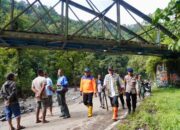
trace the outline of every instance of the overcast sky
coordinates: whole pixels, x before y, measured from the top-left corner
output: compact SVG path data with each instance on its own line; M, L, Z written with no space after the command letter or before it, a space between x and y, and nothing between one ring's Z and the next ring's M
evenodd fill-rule
M149 14L154 12L157 8L161 8L162 9L166 7L170 1L171 0L123 0L125 1L133 6L142 12L146 14ZM129 14L125 11L123 7L121 7L121 24L132 24L136 23ZM106 8L111 4L112 4L112 0L91 0L97 7L100 11L102 11ZM80 19L86 21L92 19L94 16L80 10L76 8L72 7L73 11L77 14ZM105 15L116 21L116 6L115 6ZM41 0L43 4L44 4L48 6L52 6L59 0ZM86 0L71 0L73 1L80 4L85 6L89 8L91 7L87 4ZM61 13L61 5L59 5L54 9L59 13ZM69 17L76 20L76 18L70 10L69 16L71 16ZM142 22L142 19L137 16L136 15L132 13L136 18L139 22ZM35 0L30 0L28 1L32 2ZM21 1L21 0L15 0L17 1ZM27 0L23 0L22 1L26 1Z

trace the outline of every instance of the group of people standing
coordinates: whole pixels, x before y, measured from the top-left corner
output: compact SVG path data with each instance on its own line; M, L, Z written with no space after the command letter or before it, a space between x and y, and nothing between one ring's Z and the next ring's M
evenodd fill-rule
M108 73L105 77L103 82L101 75L98 75L97 81L91 74L91 70L85 67L84 74L81 79L80 84L80 95L83 96L83 104L87 107L88 111L88 117L93 117L93 96L97 97L97 93L100 100L100 106L105 109L105 103L104 98L106 95L109 97L113 112L112 118L115 122L118 118L118 110L119 104L118 99L120 98L123 110L125 107L125 102L123 96L125 92L126 98L126 102L128 109L128 113L135 112L137 99L137 95L139 91L137 85L139 80L133 73L133 68L127 68L127 74L124 78L124 80L115 72L113 67L109 65L108 69ZM66 103L66 93L68 90L68 81L66 77L63 73L63 69L59 69L57 74L58 78L56 85L56 89L53 88L53 84L51 79L49 78L47 73L42 70L38 70L38 75L32 82L31 90L34 92L35 96L37 109L36 112L36 123L47 123L46 113L48 107L51 115L53 115L52 111L53 99L53 93L57 93L57 100L60 107L60 116L64 119L71 118L70 113L68 107ZM16 130L12 124L12 115L13 113L17 120L17 130L24 129L25 127L20 125L20 107L18 101L17 95L17 91L15 79L15 74L11 73L7 75L7 81L3 85L1 89L1 94L4 100L5 104L5 110L6 118L9 124L10 130ZM40 114L42 119L40 119Z
M123 110L125 107L125 102L123 96L125 92L126 98L126 102L128 109L128 113L135 112L137 99L137 95L139 92L139 87L140 89L138 82L139 79L133 74L133 70L132 68L128 68L127 70L127 74L124 78L124 80L118 75L120 74L115 73L114 68L111 66L109 66L108 69L108 73L105 77L103 82L102 79L101 75L98 75L98 78L96 82L94 78L91 74L91 72L89 68L85 68L84 72L84 76L81 79L80 88L80 92L82 96L83 94L83 99L84 105L86 105L88 109L88 117L90 117L92 116L93 100L93 95L97 96L97 91L98 93L98 94L101 106L99 107L105 108L105 105L104 98L107 92L108 97L109 97L113 112L113 114L112 118L115 122L118 118L118 110L119 104L118 99L120 98ZM97 85L97 90L96 87L96 83Z
M52 116L52 105L53 101L52 97L53 93L57 93L57 100L60 107L61 115L59 116L64 118L62 119L70 118L70 115L68 107L66 103L65 96L65 95L68 90L68 81L66 77L65 75L64 77L63 71L64 70L60 69L58 71L58 76L57 85L56 83L57 89L55 90L53 89L53 85L52 81L48 76L48 74L43 72L43 70L38 70L38 75L32 82L32 86L31 88L35 95L35 97L37 104L36 119L36 123L41 123L39 122L45 123L49 122L45 119L46 115L46 111L49 106L50 113ZM42 121L39 119L39 115L41 108L42 110Z
M52 111L53 99L53 93L57 93L57 100L60 107L61 115L59 116L65 119L70 118L70 115L68 107L66 103L65 96L65 95L68 90L68 81L66 77L63 73L63 70L61 69L58 70L58 78L56 86L57 86L57 90L53 89L53 84L51 78L48 77L48 73L44 72L43 70L39 69L37 73L37 76L32 82L31 90L33 91L35 95L36 105L36 123L41 123L39 122L46 123L50 122L46 120L46 112L49 107L50 115L53 115ZM10 130L16 130L25 129L25 127L21 125L20 124L21 115L20 106L18 101L18 97L17 88L15 80L16 75L13 73L9 73L7 76L5 83L3 84L1 89L0 94L3 97L5 105L5 109L6 119L8 122ZM15 128L12 123L12 115L13 114L17 121L17 127ZM41 118L43 119L41 121L40 117Z

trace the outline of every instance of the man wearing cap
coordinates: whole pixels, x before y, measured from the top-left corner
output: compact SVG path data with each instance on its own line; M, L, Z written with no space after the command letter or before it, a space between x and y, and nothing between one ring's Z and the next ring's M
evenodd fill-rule
M114 74L114 70L112 66L109 66L108 69L108 73L110 73L106 75L104 79L104 85L103 85L106 89L108 91L108 95L110 99L112 107L113 107L113 114L112 118L115 122L117 120L118 114L118 106L119 108L118 98L120 93L120 89L121 87L122 81L119 75L115 73Z
M128 110L129 115L131 112L131 101L132 99L132 104L133 112L135 112L136 106L137 95L136 84L136 78L133 74L133 70L132 68L128 68L127 70L128 74L126 75L124 79L125 83L126 97L126 99Z
M9 73L7 76L7 80L2 86L0 93L4 100L5 108L6 119L8 122L10 129L11 130L15 130L15 129L12 124L12 115L13 113L15 118L16 116L17 126L17 130L24 129L25 127L20 125L20 120L21 118L20 113L21 115L20 110L20 108L17 96L17 91L15 79L15 74L13 73Z
M96 97L97 96L96 93L96 82L93 76L91 76L91 73L89 68L85 68L84 73L84 74L81 79L80 84L80 95L83 95L83 99L84 105L86 105L88 108L88 117L92 117L93 103L93 95L94 93Z

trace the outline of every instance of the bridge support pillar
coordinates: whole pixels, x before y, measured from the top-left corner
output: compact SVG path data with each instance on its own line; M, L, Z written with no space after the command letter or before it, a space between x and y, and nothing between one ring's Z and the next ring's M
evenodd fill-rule
M157 85L160 86L164 86L162 87L166 86L171 85L177 86L180 85L180 67L179 69L180 63L180 59L171 59L173 60L168 60L164 62L157 64L156 69L156 77Z

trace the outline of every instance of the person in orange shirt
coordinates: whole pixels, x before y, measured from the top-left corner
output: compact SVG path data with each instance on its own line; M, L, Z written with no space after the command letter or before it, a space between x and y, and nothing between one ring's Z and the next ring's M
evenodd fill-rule
M93 76L91 76L91 73L89 68L85 68L84 73L84 74L81 79L80 84L80 95L83 96L83 100L84 106L85 104L88 108L88 117L92 117L93 103L93 94L94 96L94 93L97 98L96 91L96 82Z

